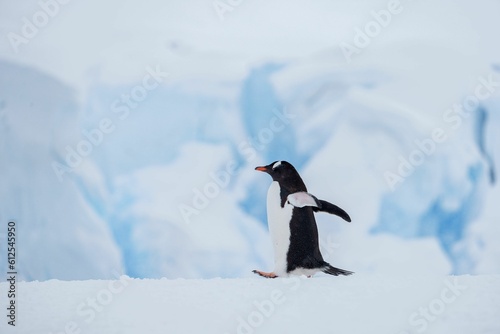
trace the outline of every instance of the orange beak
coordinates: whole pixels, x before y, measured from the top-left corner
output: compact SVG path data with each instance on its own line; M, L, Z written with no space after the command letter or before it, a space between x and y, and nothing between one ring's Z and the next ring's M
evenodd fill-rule
M260 167L256 167L255 170L265 172L267 172L267 168L264 166L258 166Z

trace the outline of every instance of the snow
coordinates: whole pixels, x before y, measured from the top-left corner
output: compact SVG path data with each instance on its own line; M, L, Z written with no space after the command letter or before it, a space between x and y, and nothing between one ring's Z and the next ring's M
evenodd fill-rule
M0 122L0 285L1 333L413 333L500 333L500 286L500 182L500 45L498 41L500 3L493 1L400 1L403 10L348 61L338 45L352 42L377 11L386 9L389 1L224 1L234 7L221 17L212 1L94 1L24 0L0 5ZM297 168L312 195L338 205L350 215L352 223L324 213L317 214L321 253L327 263L356 273L348 277L331 277L320 272L310 279L302 277L264 279L252 274L252 270L272 271L273 251L266 218L266 196L271 180L253 168L285 159ZM7 324L7 268L5 224L15 220L17 242L16 329ZM25 43L13 48L8 36L18 32L46 3L59 4L58 12ZM387 172L409 174L391 185ZM74 165L62 170L70 156Z
M134 279L124 276L111 280L18 282L17 317L15 330L2 319L0 326L1 333L106 333L246 333L367 333L498 333L500 329L498 314L500 310L500 276L392 276L356 274L348 277L319 276L308 279L303 277L268 279L261 278L196 280ZM0 283L0 294L5 295L7 283ZM1 306L5 313L5 301Z

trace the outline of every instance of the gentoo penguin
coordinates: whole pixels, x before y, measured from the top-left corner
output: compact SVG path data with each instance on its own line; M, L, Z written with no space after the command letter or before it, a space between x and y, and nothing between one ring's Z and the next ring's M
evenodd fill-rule
M320 200L308 193L305 184L296 170L291 164L285 161L276 161L266 166L256 167L256 170L268 173L274 179L267 193L267 210L268 224L274 249L275 268L273 272L265 272L254 270L253 272L263 277L274 278L279 276L300 275L305 275L309 277L319 271L336 276L341 275L350 275L352 272L337 268L324 261L319 249L318 232L314 212L322 211L336 215L350 223L350 216L343 210L335 205L323 200Z

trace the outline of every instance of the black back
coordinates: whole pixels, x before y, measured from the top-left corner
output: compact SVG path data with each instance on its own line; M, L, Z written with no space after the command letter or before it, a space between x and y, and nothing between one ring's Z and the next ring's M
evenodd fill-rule
M325 264L319 249L318 230L313 211L311 207L304 207L302 208L294 207L290 224L290 244L287 256L287 272L292 271L298 267L311 269L321 267Z

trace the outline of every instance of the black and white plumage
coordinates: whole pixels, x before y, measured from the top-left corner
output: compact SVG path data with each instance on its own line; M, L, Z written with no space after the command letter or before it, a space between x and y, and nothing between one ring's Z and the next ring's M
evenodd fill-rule
M314 212L322 211L336 215L349 222L351 221L349 215L341 208L324 200L320 200L307 192L307 188L295 168L289 163L285 161L276 161L266 166L256 167L256 170L268 173L272 177L273 181L268 191L267 198L267 208L268 224L274 248L275 271L269 273L256 270L253 272L265 277L272 278L280 276L299 275L310 276L320 271L333 275L350 275L352 272L337 268L324 261L319 248L318 232Z

